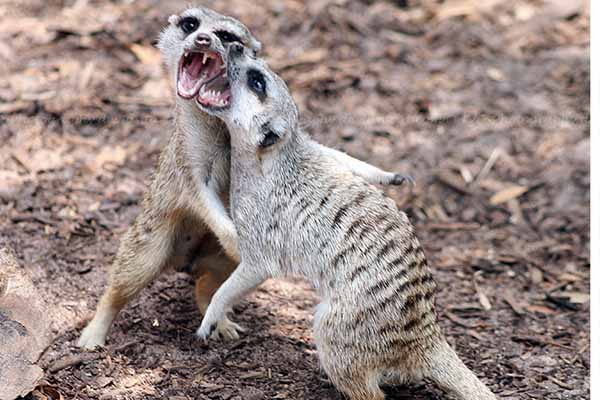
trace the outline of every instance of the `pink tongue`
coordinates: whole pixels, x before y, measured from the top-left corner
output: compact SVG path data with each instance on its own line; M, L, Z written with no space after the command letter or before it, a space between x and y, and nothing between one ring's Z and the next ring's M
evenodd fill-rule
M190 76L186 70L182 70L182 75L179 80L180 88L184 90L186 95L194 95L190 92L194 89L195 84L195 80L191 77Z
M187 68L189 72L189 74L197 78L198 78L199 73L202 66L202 56L198 55L197 55L193 57L192 61L188 67Z
M181 75L179 81L180 88L183 95L191 97L195 95L194 91L198 82L200 71L202 67L202 57L198 55L199 56L194 56L192 60L189 65L183 67Z

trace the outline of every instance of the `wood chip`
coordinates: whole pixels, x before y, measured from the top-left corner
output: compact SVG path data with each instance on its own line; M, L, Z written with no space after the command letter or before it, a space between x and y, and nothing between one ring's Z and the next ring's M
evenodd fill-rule
M250 371L252 372L245 373L238 375L243 379L247 379L256 378L264 376L264 373L261 371Z
M490 204L494 205L498 205L507 202L512 199L515 199L527 192L530 188L523 186L515 185L504 189L494 194L490 199Z
M510 306L514 313L520 316L525 314L525 312L522 306L515 300L511 294L506 293L504 296L504 301Z
M430 223L425 226L431 230L476 230L481 228L481 225L474 223L448 222L450 223Z
M529 271L529 275L532 282L536 284L539 284L543 282L544 278L543 272L538 268L534 267L530 267Z
M31 102L25 101L15 101L15 102L0 104L0 114L8 114L28 109L32 104Z
M479 301L482 306L484 310L489 311L493 308L489 299L485 293L483 293L479 288L477 292Z
M442 183L462 194L471 194L471 192L463 182L460 177L447 170L443 170L436 172L435 177Z
M575 389L574 388L573 386L568 384L553 377L549 377L552 381L553 382L559 386L564 389L571 390Z
M534 313L538 313L546 315L551 315L556 314L556 311L548 307L540 305L528 305L524 308L528 311Z
M80 354L69 355L62 358L54 362L47 368L50 373L54 373L63 369L80 364L81 363L98 359L104 356L100 353L78 353Z
M453 322L456 324L465 328L470 328L470 329L484 326L486 325L479 322L471 321L462 318L451 312L447 311L444 314Z
M590 301L590 295L587 293L572 291L561 291L563 292L558 292L554 294L555 296L567 298L571 303L576 304L582 304L586 303Z
M143 64L154 65L161 65L161 55L159 50L151 46L146 46L134 43L130 45L129 44L129 48L135 55Z

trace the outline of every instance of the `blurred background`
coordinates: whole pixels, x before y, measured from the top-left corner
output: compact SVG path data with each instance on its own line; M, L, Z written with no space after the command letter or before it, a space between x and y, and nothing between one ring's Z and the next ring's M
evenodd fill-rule
M242 20L263 43L265 57L287 82L301 110L304 127L319 141L386 169L414 175L416 188L385 188L414 222L439 284L438 307L442 325L464 361L503 399L589 399L589 11L587 2L551 0L408 0L266 1L257 3L237 1L205 1L201 4ZM18 1L0 1L0 246L11 246L18 261L17 271L31 280L42 304L45 331L34 341L32 361L39 367L25 392L35 399L264 399L342 399L319 371L311 330L312 314L317 298L305 282L271 281L239 305L233 318L250 329L240 341L202 346L192 336L200 321L193 301L191 278L183 273L166 274L123 311L114 325L107 349L86 353L73 347L80 328L92 315L120 237L138 212L145 187L172 129L173 96L154 44L169 15L184 10L186 3L159 1ZM429 384L388 389L388 399L443 399L443 394ZM9 384L16 386L24 374L20 369Z

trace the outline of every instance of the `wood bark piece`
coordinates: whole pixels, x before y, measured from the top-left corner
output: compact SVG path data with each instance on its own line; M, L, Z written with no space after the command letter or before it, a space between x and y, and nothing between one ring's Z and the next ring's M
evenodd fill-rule
M12 400L19 396L23 396L32 391L43 375L43 371L36 363L39 357L50 341L49 317L44 303L35 289L31 281L18 266L12 250L8 248L1 248L0 253L0 400Z

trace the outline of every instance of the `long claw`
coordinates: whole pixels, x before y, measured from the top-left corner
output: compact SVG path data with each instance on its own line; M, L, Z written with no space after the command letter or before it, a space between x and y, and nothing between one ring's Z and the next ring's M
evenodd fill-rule
M396 173L392 179L391 184L394 185L401 185L405 182L408 182L411 187L415 187L415 181L413 177L409 175L402 174Z

